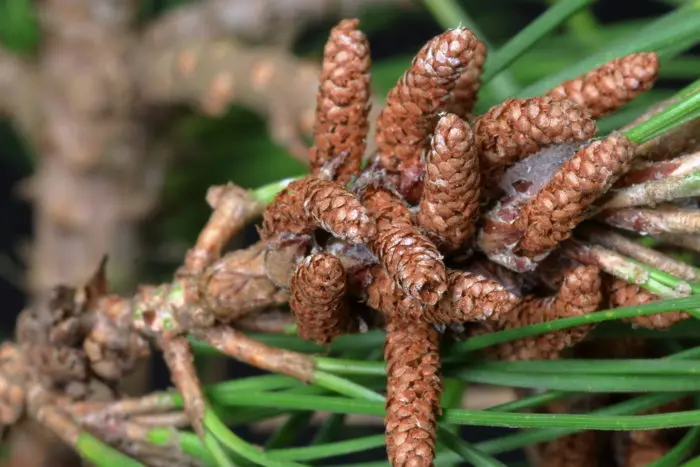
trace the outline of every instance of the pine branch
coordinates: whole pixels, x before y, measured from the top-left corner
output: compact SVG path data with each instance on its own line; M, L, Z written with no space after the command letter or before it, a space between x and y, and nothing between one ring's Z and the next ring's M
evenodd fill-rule
M33 130L37 122L38 114L36 71L32 65L1 45L0 46L0 115L8 118L23 132L28 133Z
M353 17L368 6L387 5L407 6L411 3L406 0L303 0L299 1L267 0L251 2L247 0L207 0L192 3L172 10L150 24L145 34L147 41L159 44L165 44L196 39L204 39L234 36L245 42L285 45L290 44L295 37L307 24L328 18Z

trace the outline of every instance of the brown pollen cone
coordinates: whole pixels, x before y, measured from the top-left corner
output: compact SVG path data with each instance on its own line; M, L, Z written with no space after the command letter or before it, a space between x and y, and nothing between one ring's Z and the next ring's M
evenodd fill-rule
M629 283L621 279L610 277L606 279L606 286L608 298L608 302L610 309L615 308L641 305L660 300L660 297L642 288L638 285ZM631 318L625 320L635 325L651 329L656 329L661 330L666 329L683 320L688 318L688 314L679 310L670 312L644 316L639 316Z
M341 182L348 182L351 176L359 173L366 145L366 139L369 129L370 69L371 61L369 44L367 38L359 29L359 19L345 19L332 29L325 47L317 100L314 136L315 143L309 155L311 173L317 175L323 166L339 155L346 153L344 160L336 172L336 179Z
M360 286L361 294L366 301L368 306L387 315L393 315L408 321L417 321L421 319L423 315L424 306L416 299L405 294L400 288L382 265L376 265L368 268L360 273L361 286Z
M598 310L602 302L600 270L594 266L576 266L567 273L562 284L554 297L543 298L527 297L509 313L492 323L485 323L484 329L476 331L479 333L518 328L523 326L547 322L561 318L583 315ZM559 331L554 331L501 344L491 350L491 356L503 360L555 359L560 355L561 351L578 343L588 334L592 326L587 325Z
M467 63L455 84L447 104L446 110L455 114L466 120L471 117L472 110L477 98L478 91L481 85L481 76L487 55L487 50L484 43L477 40L473 52L472 59Z
M290 307L298 325L298 334L301 338L321 344L330 343L334 338L352 331L355 324L350 313L346 295L346 273L340 260L333 255L325 252L310 255L303 259L292 278L290 284Z
M362 201L367 210L377 220L377 233L369 245L396 283L409 295L428 305L435 305L447 289L446 269L442 261L442 256L431 240L420 232L418 228L412 221L412 216L409 210L396 196L384 189L373 189L365 192Z
M475 227L475 221L479 211L480 179L478 155L474 142L474 136L468 124L456 115L448 114L439 119L433 135L427 165L422 196L420 200L417 221L427 232L430 238L444 251L453 252L461 248L472 235Z
M571 80L566 81L549 91L546 95L559 99L566 99L572 101L581 107L589 111L593 118L598 119L613 112L642 93L651 89L658 75L659 65L657 53L642 52L628 55L612 60L585 74Z
M531 199L524 206L517 224L524 233L516 249L517 253L531 258L550 251L561 242L569 238L573 229L584 219L591 204L609 189L619 176L626 171L635 154L635 144L625 137L618 135L611 135L601 140L595 141L580 149L571 159L564 163L560 169L548 183Z
M428 467L433 465L436 439L437 416L440 412L440 400L442 389L442 382L440 374L440 360L438 351L439 334L432 325L403 319L397 316L387 315L386 338L384 349L385 360L387 364L387 395L385 425L386 429L386 442L388 457L392 466Z
M596 125L588 112L569 101L556 99L549 97L536 97L524 99L510 99L492 108L477 120L474 127L475 138L480 154L481 172L490 179L497 179L506 167L535 153L549 145L588 140L596 134Z
M517 305L519 298L498 282L470 272L454 270L449 270L448 274L449 288L436 307L427 309L423 312L423 320L436 324L464 323L470 321L478 321L486 319L497 320L499 316L507 314Z
M386 99L386 106L381 112L377 121L376 139L382 166L390 171L399 171L416 165L423 155L428 138L437 120L438 112L445 109L452 90L467 65L472 63L479 47L479 42L472 32L465 28L457 28L445 32L435 37L422 47L414 59L410 67L389 92Z
M302 234L310 234L319 227L338 237L351 243L367 243L376 233L376 222L368 216L365 209L354 195L337 182L311 177L307 177L293 182L284 190L278 194L263 214L262 238L267 239L283 233Z

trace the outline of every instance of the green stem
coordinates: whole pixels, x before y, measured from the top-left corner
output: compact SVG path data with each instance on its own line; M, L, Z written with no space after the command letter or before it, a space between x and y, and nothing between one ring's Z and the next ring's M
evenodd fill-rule
M700 27L700 3L694 1L686 6L677 9L663 16L640 30L636 30L615 40L600 51L574 63L558 73L554 73L519 91L515 97L528 97L541 95L566 80L571 79L596 67L608 61L631 53L645 51L659 51L671 47L685 40L698 37L697 32Z
M675 299L658 301L639 306L633 306L617 308L612 310L605 310L584 315L553 320L548 322L525 326L515 329L509 329L475 337L449 346L451 355L470 352L505 342L541 334L552 331L556 331L578 326L641 316L646 316L661 313L696 308L700 306L700 297L694 296Z
M452 451L460 456L464 460L474 465L481 467L506 467L506 465L480 450L473 445L464 441L458 436L443 427L438 426L438 435L441 442Z
M220 444L216 437L211 433L207 432L204 437L204 445L213 458L215 462L218 467L234 467L235 465L227 455Z
M175 438L182 451L194 457L203 461L208 466L216 464L211 452L207 450L198 436L190 432L178 431L171 428L153 428L147 434L147 440L151 443L158 445L166 445L172 443Z
M675 446L663 455L663 457L647 465L646 467L676 467L690 454L694 451L700 441L700 427L692 427Z
M700 118L700 93L696 92L688 97L677 102L652 117L648 120L642 122L626 131L624 135L637 144L642 144L655 138L686 122L696 118Z
M384 446L385 442L385 434L356 438L351 440L322 444L315 446L301 447L273 450L268 452L269 456L275 459L282 460L305 461L328 458L376 448Z
M144 467L143 464L111 447L93 436L85 432L81 432L77 440L75 447L82 457L93 463L99 467Z
M293 444L301 430L307 426L313 414L314 413L310 411L294 413L288 416L284 423L281 423L273 433L269 436L265 445L265 450L269 451L270 450L284 447Z
M207 410L204 420L205 427L221 442L234 452L249 461L267 467L300 467L303 465L296 463L276 460L270 457L267 453L263 452L240 438L228 429L224 424L212 410Z
M604 360L571 360L563 359L559 360L534 361L517 361L513 362L503 361L489 362L470 367L470 369L506 372L517 372L537 374L547 373L560 374L605 374L619 375L623 374L636 375L652 374L657 375L693 375L700 374L700 361L692 360L669 361L665 359L626 359Z
M573 394L571 392L559 391L547 391L545 392L524 397L514 401L501 404L487 408L488 411L513 412L536 407L555 401L560 400Z
M556 3L536 19L530 23L498 50L488 56L482 77L482 83L486 83L508 67L541 39L548 34L574 14L593 2L593 0L561 0Z
M377 401L383 401L384 397L372 390L344 378L328 373L317 370L314 373L313 383L319 386L349 397L354 398Z
M696 376L679 377L675 376L621 375L605 375L580 373L575 376L568 374L535 373L508 371L496 371L473 368L466 368L457 373L457 377L467 382L523 388L543 388L564 391L575 391L595 393L662 392L695 391L700 390L700 379Z
M272 201L279 192L283 190L292 182L301 178L301 176L297 177L286 178L263 186L252 191L252 196L258 201L264 204L270 204Z

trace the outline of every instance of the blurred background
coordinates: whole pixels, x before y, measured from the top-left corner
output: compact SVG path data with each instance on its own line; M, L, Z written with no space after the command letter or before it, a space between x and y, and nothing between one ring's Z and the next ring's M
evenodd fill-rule
M95 268L102 254L109 253L109 273L114 291L129 293L137 283L168 281L210 213L203 196L210 185L231 182L249 189L306 171L299 156L312 128L316 74L328 31L342 16L357 16L370 41L373 58L372 88L379 103L424 43L444 29L420 0L208 0L0 0L0 304L0 334L11 337L16 317L23 307L36 302L57 282L81 284ZM559 70L677 7L682 0L600 0L568 21L480 91L479 111L484 111L514 91ZM551 5L555 0L460 0L480 38L496 49ZM606 132L640 114L650 103L670 95L700 74L698 51L680 49L663 57L659 85L618 114L600 123ZM135 391L168 386L169 376L157 361L132 382ZM203 375L204 380L224 379L234 366L218 363ZM253 227L237 241L239 246L254 241L256 233ZM473 441L492 434L483 432L469 434ZM247 433L254 440L266 435Z

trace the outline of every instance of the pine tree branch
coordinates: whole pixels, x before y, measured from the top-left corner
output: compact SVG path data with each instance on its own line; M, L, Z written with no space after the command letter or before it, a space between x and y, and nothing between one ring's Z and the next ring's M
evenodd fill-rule
M35 71L32 65L15 54L4 46L0 45L0 115L9 118L26 137L30 137L32 131L35 127L38 115Z
M192 3L173 10L151 23L145 33L146 40L158 44L165 44L196 39L229 37L233 36L246 42L273 44L289 44L303 27L310 23L327 18L351 17L369 6L386 5L409 6L411 1L405 0L266 0L259 1L241 0L207 0Z

